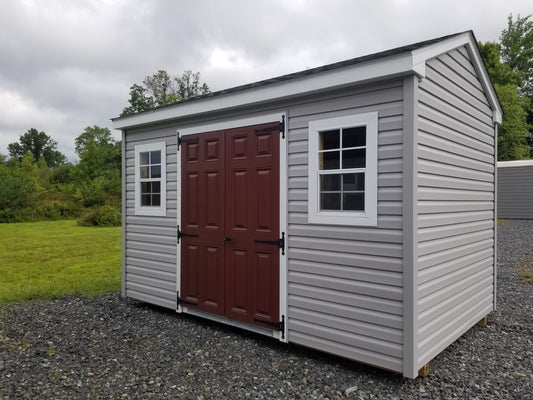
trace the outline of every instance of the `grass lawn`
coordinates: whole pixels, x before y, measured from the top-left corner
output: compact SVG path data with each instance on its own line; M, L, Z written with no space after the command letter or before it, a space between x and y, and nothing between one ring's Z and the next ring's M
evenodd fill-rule
M74 220L7 224L0 224L0 305L10 302L40 298L55 297L73 293L89 296L120 290L121 280L121 227L108 228L79 227Z

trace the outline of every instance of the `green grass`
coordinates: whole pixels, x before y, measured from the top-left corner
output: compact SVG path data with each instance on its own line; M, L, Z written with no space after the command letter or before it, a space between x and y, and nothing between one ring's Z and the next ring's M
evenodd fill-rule
M121 280L121 228L81 227L71 220L23 223L0 224L0 304L31 299L56 297L74 293L86 296L92 296L120 290Z

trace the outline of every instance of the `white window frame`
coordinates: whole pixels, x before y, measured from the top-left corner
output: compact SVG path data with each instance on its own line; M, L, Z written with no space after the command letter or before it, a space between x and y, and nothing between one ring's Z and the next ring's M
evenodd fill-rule
M155 143L152 143L135 146L135 215L160 216L166 216L166 179L167 181L166 172L166 142L159 142ZM149 152L151 151L161 151L161 176L160 181L161 185L160 204L159 206L145 206L141 205L141 191L140 186L141 182L140 167L140 153L145 152Z
M308 126L309 130L308 151L308 222L314 224L369 226L377 226L377 182L378 112L370 112L339 117L310 121ZM332 211L320 210L319 169L319 132L324 131L366 126L366 163L365 168L356 171L365 173L365 211Z

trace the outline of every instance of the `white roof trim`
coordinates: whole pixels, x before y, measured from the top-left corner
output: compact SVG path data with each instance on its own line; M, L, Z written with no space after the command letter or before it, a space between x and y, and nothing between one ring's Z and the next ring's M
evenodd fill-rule
M474 37L469 31L464 33L412 51L413 62L413 70L418 71L419 75L425 77L425 67L427 61L439 55L460 47L466 46L481 83L484 89L493 111L493 122L501 124L503 112L490 78L486 69Z
M501 161L497 163L497 167L499 168L514 167L523 167L532 166L533 168L533 160L517 160L513 161Z
M130 116L113 120L113 128L121 129L158 122L162 122L183 117L187 117L264 103L349 86L360 83L412 74L424 77L426 61L430 59L458 47L466 45L472 58L473 62L494 112L493 118L495 122L500 123L502 111L495 92L485 68L474 37L469 31L418 49L350 65L332 69L305 76L301 76L290 79L220 95L169 106Z

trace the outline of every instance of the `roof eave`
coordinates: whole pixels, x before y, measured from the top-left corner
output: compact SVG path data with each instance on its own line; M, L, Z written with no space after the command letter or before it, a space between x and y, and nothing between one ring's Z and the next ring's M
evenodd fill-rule
M417 73L412 69L411 54L407 53L388 57L305 76L240 91L233 92L218 96L208 97L189 102L182 103L112 120L114 129L124 129L136 126L140 126L157 122L161 122L215 112L226 111L244 106L258 105L341 88L378 80L382 80L409 74Z
M459 47L466 46L492 109L494 123L501 123L502 109L478 48L476 38L471 30L463 33L452 35L415 49L393 54L310 74L270 82L261 85L246 87L241 90L234 90L227 93L204 97L124 117L113 119L113 128L124 129L183 118L203 115L215 112L227 111L241 107L273 103L292 98L387 79L414 74L422 78L426 76L426 63L430 59Z

